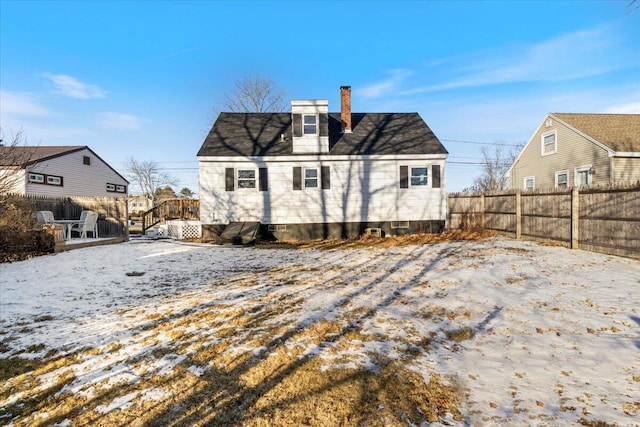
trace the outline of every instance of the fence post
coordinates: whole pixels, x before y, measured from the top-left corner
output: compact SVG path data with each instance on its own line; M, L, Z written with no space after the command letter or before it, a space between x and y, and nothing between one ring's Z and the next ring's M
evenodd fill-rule
M522 199L521 194L521 189L517 189L515 196L516 200L515 201L516 207L515 205L516 213L515 211L516 219L516 239L520 240L522 233L522 208L521 203Z
M579 247L579 187L573 187L571 194L571 249L578 249Z
M480 226L482 230L484 230L486 225L485 220L485 196L483 192L480 196Z

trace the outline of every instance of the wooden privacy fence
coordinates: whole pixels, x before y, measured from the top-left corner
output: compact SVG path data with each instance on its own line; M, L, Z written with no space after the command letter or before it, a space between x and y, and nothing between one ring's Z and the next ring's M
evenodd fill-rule
M82 211L87 210L95 211L99 214L98 227L98 233L99 237L128 237L127 212L127 201L126 197L119 198L101 197L58 197L35 195L22 195L24 199L29 200L33 207L33 211L42 210L47 210L53 212L55 219L79 219Z
M640 259L640 183L629 186L607 187L576 187L567 189L524 191L519 190L479 193L455 193L448 196L447 228L452 229L482 228L491 230L517 238L541 239L561 242L569 247L615 255L621 255Z

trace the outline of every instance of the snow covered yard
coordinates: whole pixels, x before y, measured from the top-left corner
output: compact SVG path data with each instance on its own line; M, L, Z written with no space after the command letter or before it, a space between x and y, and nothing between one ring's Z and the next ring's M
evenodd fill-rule
M0 425L318 425L596 425L640 426L640 263L632 260L494 237L480 242L462 241L425 245L333 250L239 248L145 240L76 250L0 266Z

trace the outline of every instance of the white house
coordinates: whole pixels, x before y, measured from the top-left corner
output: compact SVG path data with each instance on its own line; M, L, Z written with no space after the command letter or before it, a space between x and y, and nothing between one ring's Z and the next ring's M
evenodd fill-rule
M444 229L446 214L445 163L448 153L418 113L351 113L351 88L344 85L341 89L341 113L328 113L328 100L293 100L291 113L220 113L198 153L199 168L200 214L204 237L217 238L228 224L242 222L260 222L262 231L278 239L350 237L360 235L368 228L377 228L390 235L422 231L437 232Z
M126 197L128 190L128 181L87 146L0 146L0 174L4 183L9 185L2 185L2 191L28 195L32 194L54 196Z

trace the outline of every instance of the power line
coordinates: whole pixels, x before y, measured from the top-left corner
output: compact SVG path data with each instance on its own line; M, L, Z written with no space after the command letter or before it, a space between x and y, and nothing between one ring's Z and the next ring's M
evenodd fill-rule
M498 142L490 142L472 141L462 140L444 139L440 139L440 141L450 142L463 143L469 144L484 145L506 146L520 147L523 144L500 143Z

